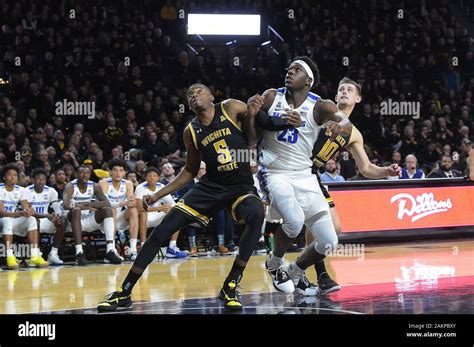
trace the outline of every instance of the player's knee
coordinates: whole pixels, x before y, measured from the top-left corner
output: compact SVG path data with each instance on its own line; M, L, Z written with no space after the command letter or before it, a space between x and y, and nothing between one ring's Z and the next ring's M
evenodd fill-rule
M263 223L265 216L264 206L260 200L253 198L248 198L241 203L238 208L237 212L237 216L245 220L246 224L259 225Z
M75 208L71 209L70 215L73 217L77 217L81 215L81 209L79 208Z
M292 219L294 220L289 220L282 225L282 228L286 235L291 238L295 238L298 237L304 226L304 222L303 219L297 220L299 219Z
M319 242L316 242L314 247L318 253L325 255L327 255L337 250L338 242L338 238L336 234L334 233L335 234L321 236L319 239Z
M138 216L138 209L135 207L130 208L128 209L130 214L130 216Z
M32 216L28 217L27 218L28 231L38 230L38 225L36 220L37 219Z

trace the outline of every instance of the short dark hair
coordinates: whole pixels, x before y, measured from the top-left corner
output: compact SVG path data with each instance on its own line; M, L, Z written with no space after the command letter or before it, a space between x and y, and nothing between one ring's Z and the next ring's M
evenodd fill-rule
M77 168L77 172L82 168L90 169L90 171L92 171L90 167L91 164L86 164L88 165L84 164L82 164Z
M441 156L440 162L441 161L446 157L452 160L452 157L450 155L444 154Z
M313 82L313 86L311 88L317 87L319 85L320 81L320 74L319 69L317 65L310 57L306 56L296 56L293 61L297 60L301 60L305 62L310 68L313 74L314 78Z
M145 177L146 177L148 173L153 172L157 173L160 177L161 175L161 173L159 169L153 166L149 167L145 170Z
M208 91L210 95L211 93L212 95L211 89L202 83L198 82L190 85L187 90L186 94L188 94L191 89L199 87L204 89Z
M129 168L125 160L117 158L116 158L109 161L108 166L109 170L111 170L115 167L117 166L122 167L125 171L129 171Z
M359 96L361 96L361 85L348 77L345 77L341 79L338 85L338 87L342 84L351 84L355 86L358 92Z
M41 168L37 168L33 170L31 176L34 178L38 175L42 174L46 176L47 178L48 176L47 171L45 169Z
M6 173L10 170L15 170L18 176L20 173L20 171L17 165L12 163L11 163L4 166L2 172L2 180L5 177Z

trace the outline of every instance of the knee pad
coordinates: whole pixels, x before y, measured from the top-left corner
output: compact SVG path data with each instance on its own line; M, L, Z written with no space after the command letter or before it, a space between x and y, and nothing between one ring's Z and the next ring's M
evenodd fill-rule
M284 221L282 228L286 235L290 238L297 238L301 231L304 226L304 220L299 218L295 218L291 220Z

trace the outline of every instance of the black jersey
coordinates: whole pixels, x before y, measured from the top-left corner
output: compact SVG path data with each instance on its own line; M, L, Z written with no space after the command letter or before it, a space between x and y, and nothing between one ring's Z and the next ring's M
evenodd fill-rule
M335 154L338 151L343 147L348 144L352 134L354 130L354 125L351 132L351 133L347 135L338 135L335 139L331 141L330 136L326 134L326 130L322 128L320 130L315 144L313 148L313 158L314 167L318 169L325 165Z
M206 175L202 177L200 181L204 184L215 184L226 187L233 186L253 186L254 181L250 168L249 162L237 162L236 159L244 159L251 157L244 154L249 153L247 144L241 129L227 114L222 103L215 104L215 115L210 125L203 125L196 116L188 125L191 132L194 144L201 153L202 159L206 164Z

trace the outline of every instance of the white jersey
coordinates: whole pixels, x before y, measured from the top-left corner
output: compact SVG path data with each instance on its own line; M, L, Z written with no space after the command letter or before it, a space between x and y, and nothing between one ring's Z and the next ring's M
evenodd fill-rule
M295 109L300 115L302 119L302 123L301 127L288 129L281 131L263 131L263 140L260 147L259 159L259 163L263 169L286 171L298 171L312 168L312 163L311 159L313 148L317 138L320 127L315 122L313 116L313 110L315 103L321 98L313 93L309 92L307 98L299 107ZM286 88L279 88L272 104L267 114L272 117L281 117L285 108L289 108L286 98Z
M29 190L18 185L14 185L13 191L8 191L5 186L2 182L0 185L0 199L3 203L4 207L4 211L9 212L16 212L17 208L22 200L29 200L30 196L29 195Z
M79 190L77 179L73 180L71 183L74 189L72 196L72 200L76 203L91 202L95 196L94 191L93 181L87 181L87 188L85 192L83 193Z
M48 208L51 203L58 200L58 192L53 188L48 186L44 186L42 193L37 193L34 188L34 184L27 187L30 193L30 203L35 212L39 214L43 214L48 213ZM54 205L52 206L57 214L60 211L57 211Z
M162 189L165 185L161 183L157 182L155 186L156 187L154 191L150 190L147 182L145 181L137 186L135 192L135 197L139 199L143 199L143 196L148 195L152 195ZM150 205L150 207L155 207L163 205L169 205L174 206L175 202L172 197L168 194L153 204Z
M126 182L128 182L124 179L121 180L120 185L118 190L114 187L112 178L111 178L106 179L106 180L108 184L108 189L106 195L111 204L118 203L119 203L127 198L126 191Z

